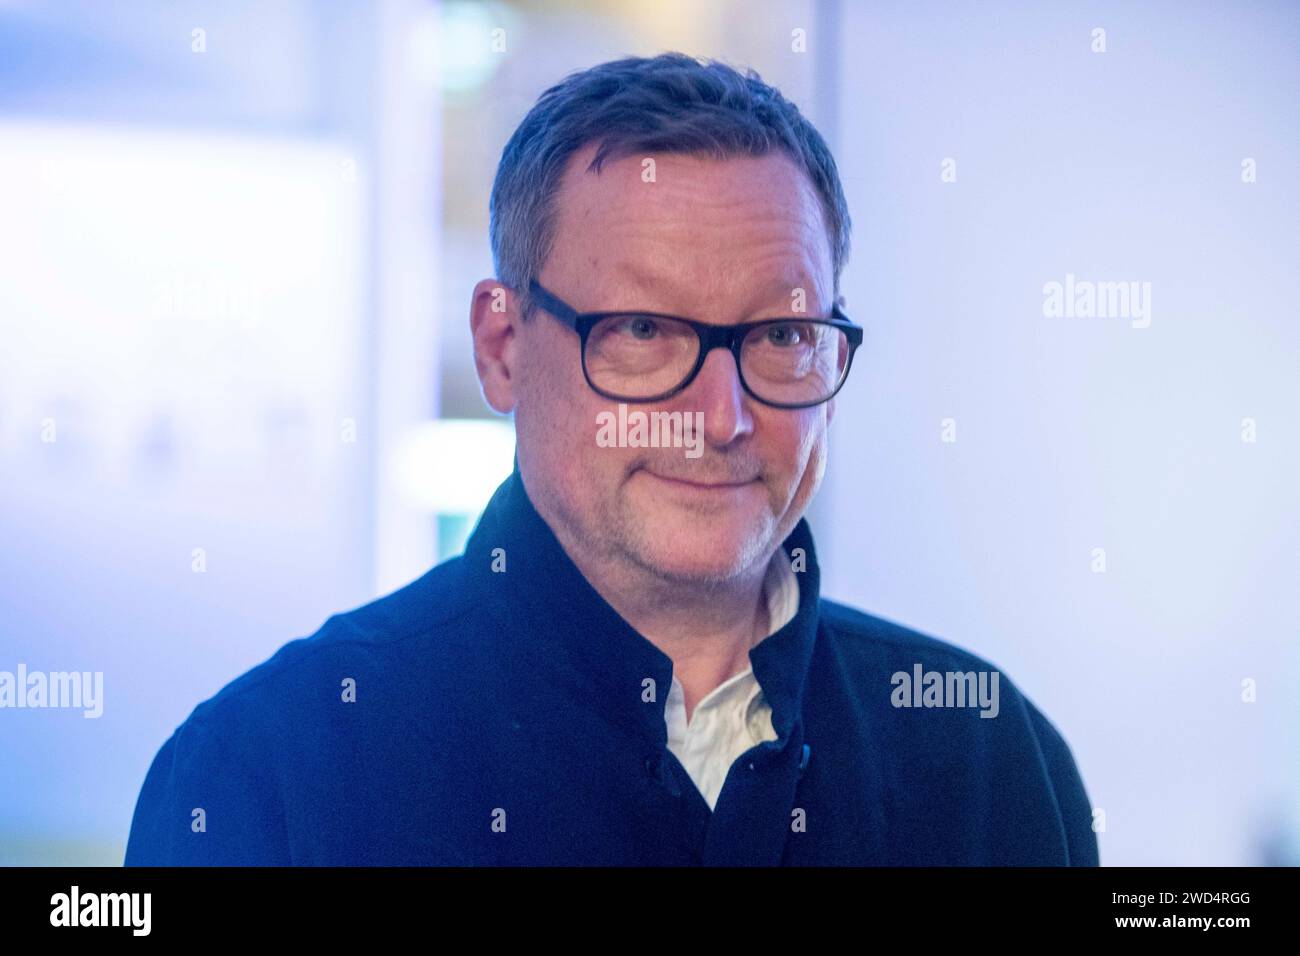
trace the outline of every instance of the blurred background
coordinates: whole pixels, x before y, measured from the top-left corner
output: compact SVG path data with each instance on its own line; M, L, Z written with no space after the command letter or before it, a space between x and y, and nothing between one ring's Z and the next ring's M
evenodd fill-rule
M834 148L854 218L854 251L843 281L848 313L868 332L834 420L827 480L809 512L829 596L964 646L1004 669L1066 735L1096 809L1103 865L1300 863L1300 656L1297 652L1300 299L1300 8L1290 3L880 3L743 0L575 2L0 0L0 670L103 672L103 716L67 709L0 709L0 864L120 864L138 790L156 750L199 701L327 618L401 586L456 552L513 458L513 428L482 401L470 350L468 310L473 283L493 274L487 235L488 194L504 142L539 94L570 71L623 55L678 50L754 68L806 112ZM1078 280L1150 283L1149 322L1045 315L1045 284Z

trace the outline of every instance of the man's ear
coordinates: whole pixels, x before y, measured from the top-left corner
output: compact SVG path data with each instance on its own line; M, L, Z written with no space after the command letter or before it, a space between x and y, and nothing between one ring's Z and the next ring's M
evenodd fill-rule
M518 340L516 324L519 316L519 297L497 279L483 279L476 284L472 294L470 319L475 365L485 400L492 409L502 414L508 414L514 409L517 399L514 390L517 372Z

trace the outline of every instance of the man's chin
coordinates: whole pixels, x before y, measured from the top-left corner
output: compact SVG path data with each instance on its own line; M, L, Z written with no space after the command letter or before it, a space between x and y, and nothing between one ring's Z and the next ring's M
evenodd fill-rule
M646 474L638 474L619 508L630 521L627 526L643 564L665 576L698 581L724 581L747 571L775 531L775 522L769 507L766 487L760 481L731 491L704 492L674 487Z
M755 559L765 538L752 521L743 527L731 527L723 523L698 519L693 522L663 522L653 527L652 538L641 542L640 552L643 563L665 576L685 581L722 582L745 572Z

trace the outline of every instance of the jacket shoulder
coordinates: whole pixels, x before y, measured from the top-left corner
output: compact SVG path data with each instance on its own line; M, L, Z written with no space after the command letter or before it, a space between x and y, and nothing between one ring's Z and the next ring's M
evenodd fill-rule
M989 670L997 669L988 660L960 646L838 602L822 599L820 607L821 618L833 640L847 653L867 653L907 659L909 663L961 665L964 669Z
M977 720L942 725L945 736L958 725L999 736L1002 745L1014 751L1021 766L1038 769L1034 775L1043 780L1061 823L1069 865L1099 866L1098 842L1092 827L1092 807L1071 749L1057 727L1005 672L982 656L950 642L834 601L821 599L820 615L836 656L848 668L849 685L860 688L899 672L909 674L918 664L925 671L987 672L998 676L1003 720Z
M288 641L265 660L223 686L216 694L196 706L186 721L211 728L226 726L250 708L261 712L267 700L284 701L321 690L323 681L353 669L391 669L415 655L428 654L431 644L454 638L454 634L442 628L465 614L471 608L460 585L460 557L442 563L401 588L354 609L333 614L313 634ZM338 691L338 681L331 681L330 691Z
M399 589L355 609L330 616L314 633L288 642L195 707L158 750L151 763L135 807L124 865L249 865L289 863L281 785L274 757L287 740L297 749L314 747L337 730L337 703L348 679L365 689L380 685L391 691L406 690L436 662L439 642L456 640L456 629L445 627L471 610L461 584L460 558L453 558Z

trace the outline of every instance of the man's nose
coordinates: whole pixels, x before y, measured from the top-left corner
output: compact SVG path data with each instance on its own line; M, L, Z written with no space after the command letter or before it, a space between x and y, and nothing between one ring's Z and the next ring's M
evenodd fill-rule
M733 354L725 348L714 348L708 355L697 376L682 396L690 410L703 412L705 442L715 446L724 446L753 431L753 423L747 401L748 397L740 381L738 368Z

